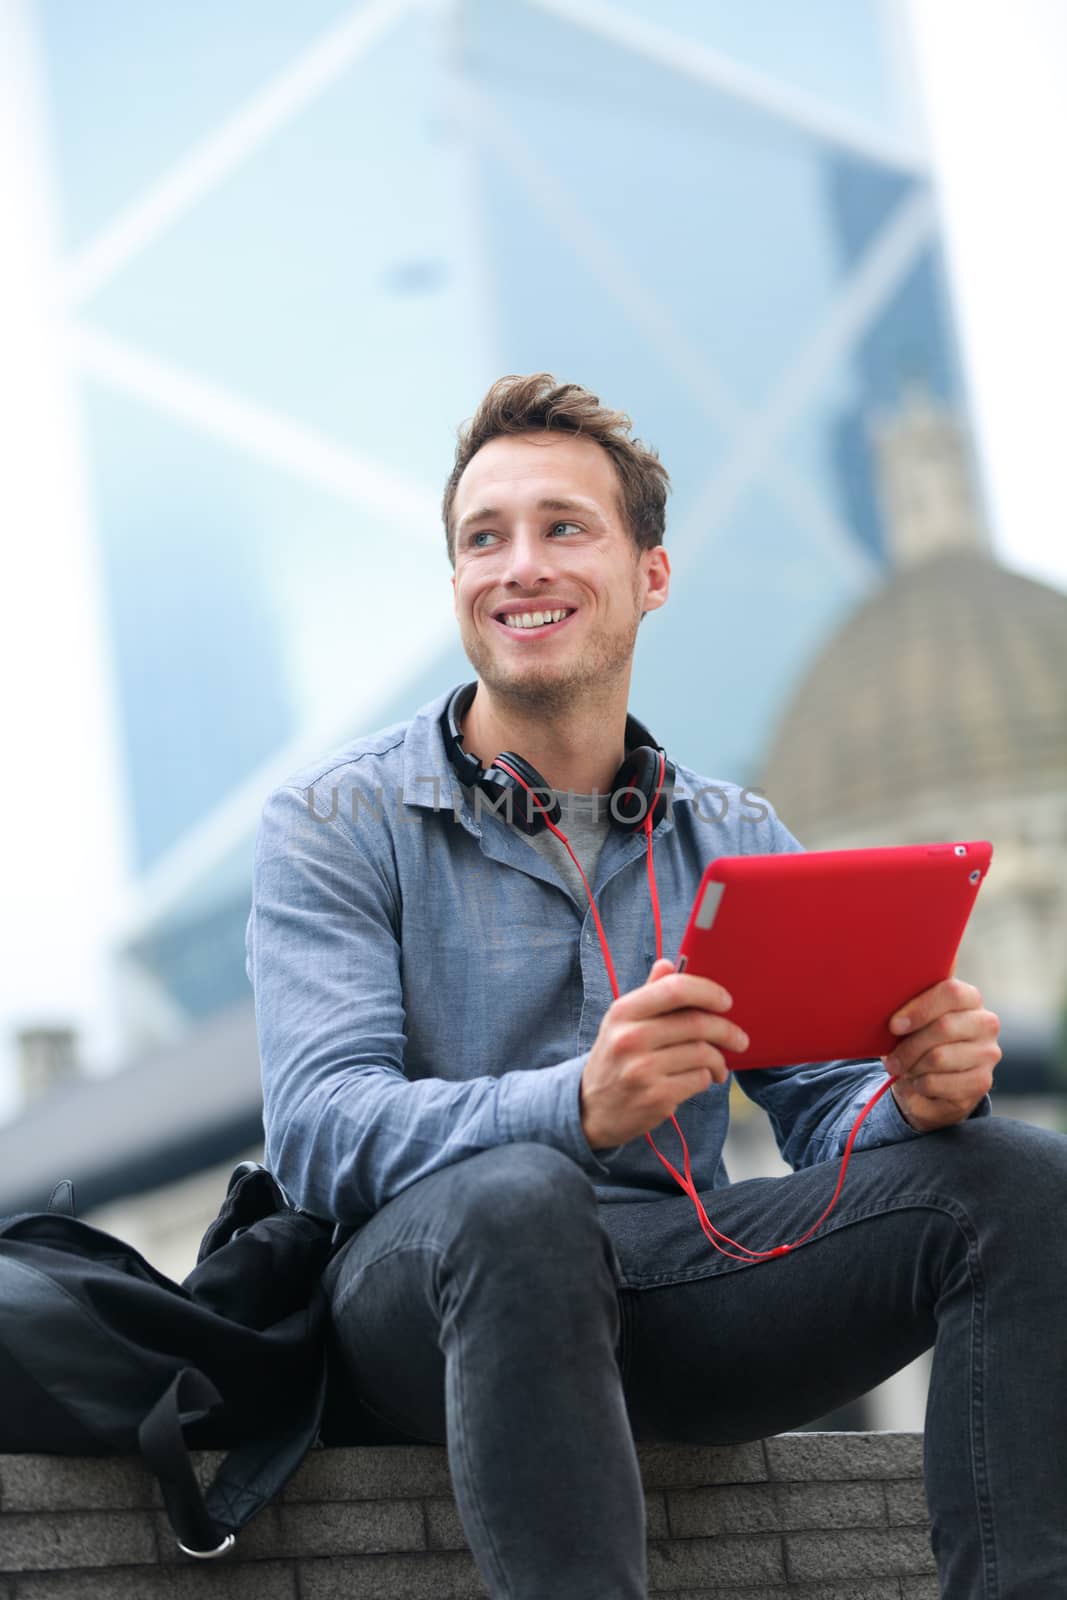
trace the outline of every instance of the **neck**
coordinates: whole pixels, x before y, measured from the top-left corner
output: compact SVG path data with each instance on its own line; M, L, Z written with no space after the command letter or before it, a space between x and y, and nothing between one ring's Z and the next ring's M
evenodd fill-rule
M607 794L625 753L628 681L594 702L586 701L547 711L499 699L480 682L462 722L463 745L466 751L476 753L484 767L489 767L499 754L509 750L524 757L557 792Z

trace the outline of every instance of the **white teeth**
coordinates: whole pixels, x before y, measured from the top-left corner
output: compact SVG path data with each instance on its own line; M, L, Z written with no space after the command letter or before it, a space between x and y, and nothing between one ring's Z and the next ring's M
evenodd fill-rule
M561 608L550 611L536 611L531 613L513 614L501 617L499 620L509 627L537 627L549 622L556 622L570 614L568 608Z

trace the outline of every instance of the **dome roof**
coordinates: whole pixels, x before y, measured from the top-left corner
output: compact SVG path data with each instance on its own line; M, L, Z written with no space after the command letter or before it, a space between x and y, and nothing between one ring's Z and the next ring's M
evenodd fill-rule
M770 741L758 785L800 840L888 814L906 817L923 794L957 790L973 801L989 794L1067 782L1067 595L1001 566L980 551L955 548L902 569L866 600L818 654L787 706Z

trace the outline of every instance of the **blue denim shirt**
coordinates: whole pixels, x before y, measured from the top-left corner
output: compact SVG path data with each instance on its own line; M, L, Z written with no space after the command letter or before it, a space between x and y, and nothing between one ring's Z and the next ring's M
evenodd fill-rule
M446 754L438 720L453 688L402 722L366 736L290 776L265 802L257 839L246 970L253 985L263 1082L267 1164L298 1206L341 1222L359 1223L418 1179L484 1149L517 1140L547 1143L566 1153L589 1175L602 1202L634 1201L681 1193L642 1135L614 1149L592 1151L580 1121L579 1088L585 1062L613 996L588 904L578 903L551 864L504 817L470 807ZM675 959L705 864L719 855L803 850L763 798L677 765L673 804L652 835L665 955ZM794 1169L838 1157L859 1108L885 1078L880 1060L814 1062L737 1073L738 1083L769 1116L783 1157ZM642 836L612 828L602 848L592 886L622 993L643 984L657 952ZM728 1087L715 1085L681 1104L675 1113L689 1143L695 1182L701 1190L729 1182L721 1156L728 1123ZM856 1150L916 1136L887 1094L860 1127ZM664 1154L680 1167L678 1138L669 1120L652 1134Z

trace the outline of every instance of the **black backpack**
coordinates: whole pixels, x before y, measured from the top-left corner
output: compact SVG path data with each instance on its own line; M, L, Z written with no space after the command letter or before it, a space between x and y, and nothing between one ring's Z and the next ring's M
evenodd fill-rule
M327 1305L320 1277L334 1247L334 1225L293 1210L267 1169L246 1162L234 1171L220 1214L205 1234L194 1269L180 1285L165 1277L125 1242L75 1218L70 1182L57 1185L47 1211L0 1219L0 1451L82 1455L139 1452L158 1479L169 1519L184 1553L202 1558L225 1554L239 1529L280 1491L318 1437L326 1390L325 1336ZM206 1495L200 1489L188 1454L189 1448L228 1450Z

